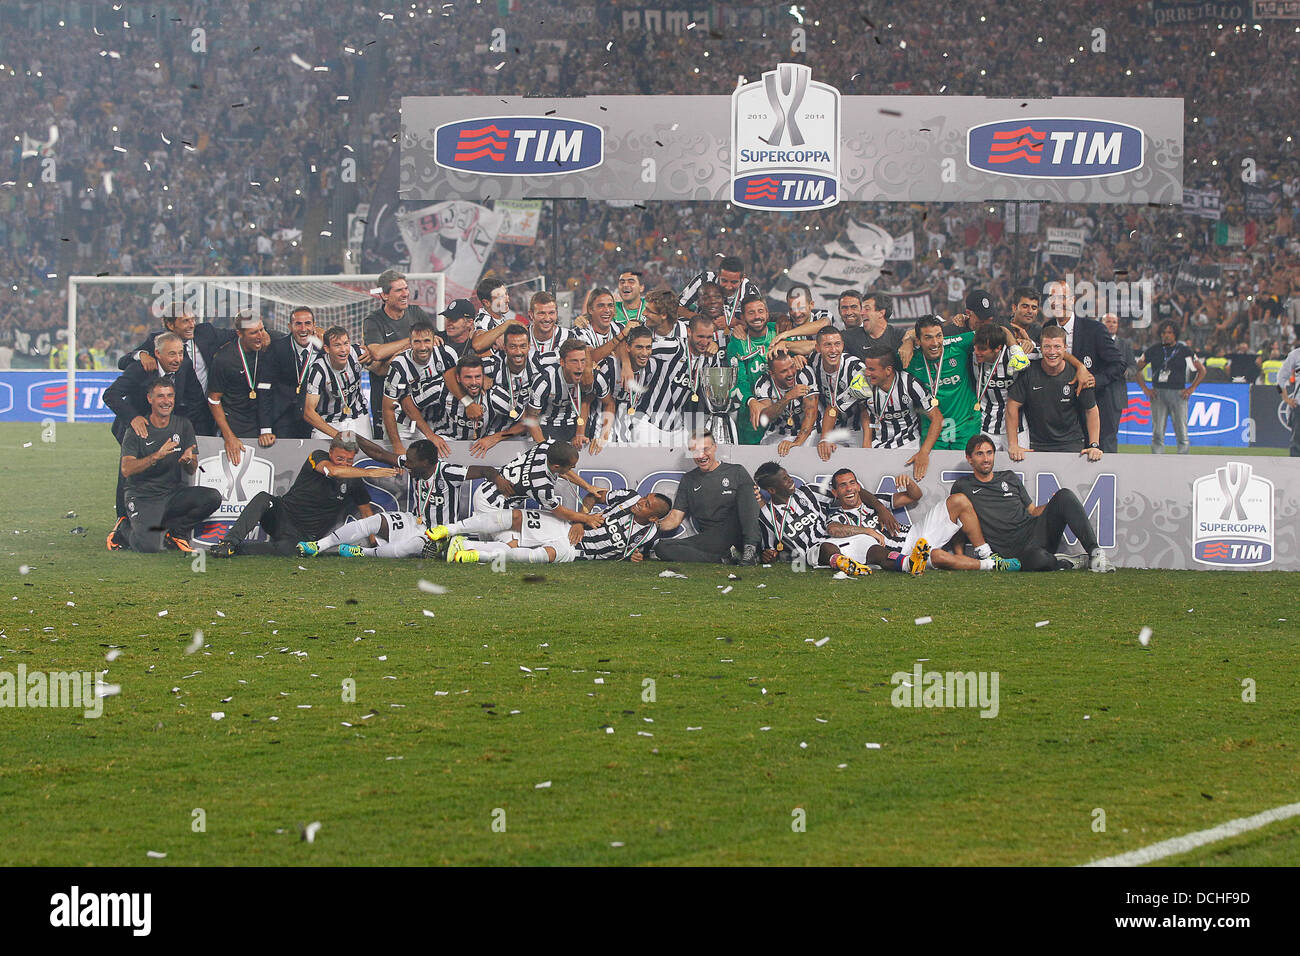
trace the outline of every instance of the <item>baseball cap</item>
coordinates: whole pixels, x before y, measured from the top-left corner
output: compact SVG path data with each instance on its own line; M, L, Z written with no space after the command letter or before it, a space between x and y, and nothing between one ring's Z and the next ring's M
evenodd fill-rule
M965 302L966 309L972 312L982 320L987 320L993 317L994 312L992 298L985 290L975 289L967 296Z
M454 319L473 319L477 312L467 299L456 299L440 314L444 317Z

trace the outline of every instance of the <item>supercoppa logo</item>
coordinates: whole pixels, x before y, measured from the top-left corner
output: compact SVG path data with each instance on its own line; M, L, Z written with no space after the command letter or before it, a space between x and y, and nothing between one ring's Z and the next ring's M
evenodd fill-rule
M790 210L828 207L839 202L840 94L834 86L811 80L811 69L803 64L782 64L776 70L765 72L760 80L742 85L732 94L732 203L756 210Z
M601 127L587 122L557 117L500 116L469 119L441 125L435 129L435 163L446 169L483 175L519 176L562 175L595 168L603 163L604 132Z
M969 128L967 135L967 163L974 169L999 175L1036 178L1071 179L1093 178L1131 172L1143 167L1145 146L1143 130L1130 125L1100 120L1076 118L1023 118L982 124Z
M1233 568L1267 565L1273 561L1274 543L1274 486L1271 480L1254 474L1251 464L1229 461L1211 474L1197 479L1193 485L1193 561L1203 565Z

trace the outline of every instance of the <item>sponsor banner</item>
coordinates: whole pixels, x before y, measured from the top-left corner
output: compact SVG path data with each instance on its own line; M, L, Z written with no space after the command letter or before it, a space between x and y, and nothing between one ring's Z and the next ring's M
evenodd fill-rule
M1254 445L1258 447L1289 448L1291 437L1291 419L1292 411L1282 399L1281 394L1274 385L1250 385L1250 415L1255 424L1255 438Z
M915 250L914 233L910 231L901 236L894 237L892 249L885 256L885 261L911 261L915 259Z
M1192 292L1218 289L1222 279L1222 267L1218 264L1194 264L1184 261L1178 268L1175 278L1175 290L1181 292Z
M1225 447L1248 447L1252 427L1248 422L1251 415L1251 401L1250 386L1243 384L1201 384L1188 401L1188 435L1190 445ZM1121 443L1150 445L1152 436L1152 412L1151 403L1136 383L1128 383L1128 405L1121 415L1118 438ZM1177 442L1171 420L1165 426L1165 443L1168 447L1167 454L1172 453Z
M542 200L499 200L494 205L494 211L501 217L496 239L497 243L531 246L536 240L542 205Z
M66 421L68 412L68 393L66 372L59 370L0 371L0 421L37 422L47 419ZM77 372L73 409L77 421L94 421L111 422L115 416L103 402L104 391L120 376L119 371L93 372Z
M911 326L919 317L934 313L930 291L909 293L891 293L891 298L893 309L890 323Z
M1117 566L1147 568L1300 570L1296 518L1300 511L1300 463L1286 458L1255 458L1248 464L1203 456L1165 457L1156 469L1149 455L1110 455L1093 465L1072 454L1030 453L1022 463L1012 463L1001 453L995 467L1017 472L1037 504L1044 504L1060 489L1070 489L1079 497L1103 548ZM577 471L596 486L674 495L679 480L694 465L684 448L620 448L612 445L596 456L582 454ZM205 471L220 476L212 486L247 501L256 483L272 473L273 493L282 494L291 484L310 449L326 447L326 442L285 441L268 448L246 449L254 463L226 474L222 442L214 438L198 439ZM826 483L839 467L854 468L862 485L882 497L895 491L893 476L907 470L908 450L839 449L824 463L813 448L797 448L780 460L799 483ZM947 496L952 482L970 470L960 452L933 452L920 504L899 513L900 520L915 521ZM721 446L719 460L740 463L751 472L776 455L772 447ZM388 509L409 507L392 479L366 481L376 505ZM527 446L505 441L492 449L481 463L501 465ZM466 442L451 442L451 461L471 463ZM1062 550L1080 550L1072 535L1066 534ZM463 509L470 495L459 495ZM314 561L334 561L324 555Z
M1049 227L1046 234L1046 244L1045 251L1051 255L1079 258L1082 254L1085 237L1084 229Z
M495 240L501 217L497 213L477 204L461 201L450 201L396 214L396 223L410 255L410 272L441 272L445 274L446 299L470 298Z
M1184 189L1183 196L1183 211L1185 215L1195 216L1212 220L1219 220L1221 216L1221 193L1217 190L1198 190Z
M1154 0L1151 5L1152 23L1156 26L1191 24L1198 24L1210 21L1240 24L1251 18L1252 6L1247 0L1238 0L1226 2L1217 2L1206 0L1186 2L1186 0Z
M590 96L563 98L449 96L403 98L400 198L409 202L455 199L583 198L593 200L727 201L760 209L817 209L837 202L978 202L1014 200L1083 203L1178 203L1182 200L1183 100L1178 98L1057 97L1031 100L952 96L845 96L804 65L757 66L732 95Z

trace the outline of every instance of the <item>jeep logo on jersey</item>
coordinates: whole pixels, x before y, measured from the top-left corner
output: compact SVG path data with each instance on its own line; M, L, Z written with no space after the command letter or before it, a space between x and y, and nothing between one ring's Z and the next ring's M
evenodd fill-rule
M485 175L518 176L561 175L595 168L603 163L603 128L586 122L554 117L532 117L515 116L468 119L438 126L435 131L435 162L446 169Z
M1229 461L1212 474L1198 478L1193 485L1193 560L1200 564L1229 568L1265 565L1272 562L1274 546L1274 485L1269 479L1254 475L1251 464Z
M779 64L776 70L764 73L761 80L741 85L732 95L732 178L731 201L738 206L759 210L790 210L829 207L839 202L840 94L835 87L811 80L811 68L800 64Z
M1128 125L1107 121L1071 118L1025 118L983 124L969 128L967 162L972 168L990 173L1009 176L1060 179L1083 179L1133 172L1144 164L1144 136L1142 130Z

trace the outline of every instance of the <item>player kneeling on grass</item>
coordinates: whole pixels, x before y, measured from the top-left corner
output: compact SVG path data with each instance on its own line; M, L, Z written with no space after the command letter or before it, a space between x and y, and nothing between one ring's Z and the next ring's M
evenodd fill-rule
M987 435L977 435L966 443L966 457L974 472L958 479L952 486L953 497L965 497L974 509L989 543L1003 554L1017 557L1025 571L1073 570L1087 567L1094 572L1107 572L1115 570L1100 547L1086 512L1075 492L1060 488L1045 505L1035 505L1020 478L1012 471L994 471L995 447ZM1074 556L1055 554L1067 525L1085 550L1087 555Z
M314 451L309 454L290 489L282 497L260 492L249 501L242 513L223 538L210 552L215 557L230 557L236 554L270 554L286 556L296 553L298 541L319 538L340 525L353 510L363 518L375 513L364 479L399 476L400 468L357 468L352 465L360 445L374 458L396 464L397 458L373 443L350 432L339 432L331 441L328 452ZM271 539L266 542L248 542L244 540L259 525Z
M410 444L405 457L409 485L408 494L412 510L381 512L345 524L318 540L297 542L298 554L311 557L335 547L342 557L414 557L422 554L429 542L425 535L427 529L441 525L455 513L455 486L469 480L480 479L493 482L506 491L511 490L509 483L492 466L468 466L440 463L436 446L428 440L418 440Z
M937 503L917 526L899 523L892 510L915 506L920 500L923 492L910 475L903 473L894 479L899 490L892 495L888 506L862 487L852 470L844 468L832 475L831 491L834 501L828 517L830 534L837 536L866 535L880 542L891 552L912 555L919 539L928 534L934 535L933 540L927 537L929 566L937 569L954 570L1020 571L1020 561L995 555L984 540L977 516L969 501L959 494ZM976 550L976 558L968 557L959 549L947 546L956 533L951 530L955 524ZM920 573L914 560L908 570L915 574Z
M892 554L870 537L865 535L832 537L823 508L824 496L809 486L797 487L792 477L777 462L765 462L755 472L755 485L769 496L769 501L761 504L759 519L763 537L763 563L800 560L810 567L828 567L854 577L872 573L866 565L870 561L891 570L906 570L914 565L923 570L925 562L925 542L918 543L916 555Z

